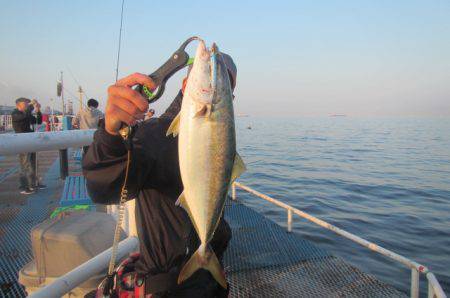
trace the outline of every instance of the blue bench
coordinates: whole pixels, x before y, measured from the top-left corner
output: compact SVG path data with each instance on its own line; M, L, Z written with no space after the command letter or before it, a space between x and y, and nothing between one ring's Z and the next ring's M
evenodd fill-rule
M63 192L60 201L60 206L63 207L75 205L80 205L84 204L89 205L93 205L93 203L87 192L86 185L86 181L84 176L68 176L65 181Z
M77 151L76 149L73 155L73 159L77 161L81 161L82 159L83 153L82 149L78 149Z

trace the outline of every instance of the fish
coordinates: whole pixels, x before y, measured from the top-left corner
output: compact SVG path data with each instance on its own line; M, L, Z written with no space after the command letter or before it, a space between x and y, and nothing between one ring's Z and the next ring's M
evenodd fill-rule
M167 135L178 136L179 161L181 177L184 189L176 203L186 210L200 240L200 245L181 270L177 282L180 284L201 268L208 270L214 278L223 288L227 288L224 270L209 243L212 239L223 212L228 191L231 185L246 169L244 162L236 151L236 142L233 100L233 93L228 72L219 50L215 42L209 51L202 39L197 48L192 68L189 74L182 102L181 110L169 127Z

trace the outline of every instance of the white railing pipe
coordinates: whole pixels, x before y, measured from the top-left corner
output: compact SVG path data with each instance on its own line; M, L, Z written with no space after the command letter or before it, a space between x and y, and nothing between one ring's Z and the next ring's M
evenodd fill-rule
M420 276L418 271L414 268L412 268L411 271L411 284L410 297L413 298L419 298L419 290Z
M30 298L37 298L60 297L64 295L84 282L93 277L104 272L106 277L107 268L111 257L112 247L103 252L84 263L75 268L71 271L60 277L48 285L28 296ZM127 256L128 254L137 250L139 241L137 237L129 237L118 244L117 259L119 260Z
M285 209L288 211L288 231L291 231L292 227L292 220L290 217L290 213L292 212L303 218L304 218L318 225L334 232L337 234L342 236L374 251L403 264L412 269L411 278L411 297L419 297L419 273L425 274L428 281L428 293L429 297L447 298L447 297L433 273L428 270L428 268L416 262L368 241L317 218L289 205L263 194L244 185L238 182L234 182L232 186L234 190L233 195L233 199L236 199L235 187L238 187L254 195Z
M232 197L231 195L232 199L232 200L236 200L236 187L234 183L233 182L231 189L232 187Z
M10 133L0 134L0 155L15 155L22 153L45 151L55 150L78 147L89 145L92 141L95 130L72 130L48 132L39 132L14 134Z
M292 221L293 223L292 214L292 210L290 207L287 211L287 228L288 232L292 232Z
M296 214L318 225L334 232L359 244L379 253L395 260L411 268L414 268L420 272L425 273L429 270L424 266L402 256L377 245L377 244L368 241L360 237L350 233L324 221L289 205L272 198L248 187L238 182L235 182L236 186L246 191L288 210L290 209Z
M445 298L447 297L438 281L435 276L432 272L428 272L426 275L426 276L428 280L428 297L432 297Z

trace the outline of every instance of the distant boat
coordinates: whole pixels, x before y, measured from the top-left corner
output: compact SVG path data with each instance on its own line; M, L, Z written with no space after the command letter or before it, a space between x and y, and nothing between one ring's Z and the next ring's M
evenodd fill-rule
M250 126L248 126L247 129L251 130L253 128Z

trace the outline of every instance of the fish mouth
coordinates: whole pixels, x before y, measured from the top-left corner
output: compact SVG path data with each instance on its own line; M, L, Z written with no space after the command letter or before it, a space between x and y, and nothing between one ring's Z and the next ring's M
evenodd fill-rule
M197 48L196 54L192 68L197 69L205 75L202 82L197 82L198 85L196 95L193 100L194 100L200 103L206 103L210 104L213 103L217 89L219 85L220 77L220 72L221 56L220 52L216 43L212 43L211 47L207 47L205 41L199 39L199 44ZM215 101L220 100L216 98Z
M209 49L206 46L205 42L202 40L200 40L197 56L202 60L208 63L209 67L210 74L209 78L210 80L211 94L215 94L214 93L216 89L217 81L217 59L219 54L219 50L216 44L217 43L213 43Z
M199 60L207 61L209 58L210 60L210 53L206 46L205 42L202 40L200 40L197 50L196 57L196 59L201 59Z

